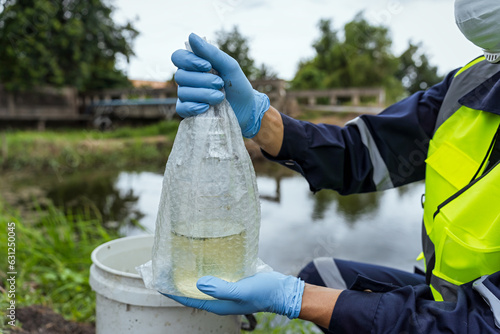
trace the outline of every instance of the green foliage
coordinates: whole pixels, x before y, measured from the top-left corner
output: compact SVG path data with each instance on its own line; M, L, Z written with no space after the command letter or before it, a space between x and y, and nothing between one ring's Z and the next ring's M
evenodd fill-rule
M79 321L93 321L94 317L95 299L88 282L91 262L90 255L93 249L103 243L118 237L116 233L106 231L102 226L102 222L96 219L91 219L89 209L85 210L78 214L64 213L51 206L46 212L39 211L39 218L36 224L32 226L25 225L16 212L8 212L0 203L0 227L2 231L0 235L0 253L7 254L7 224L11 222L15 223L16 266L17 270L16 285L16 307L38 304L48 306L60 313L66 318ZM6 276L2 275L1 279L5 280Z
M270 67L264 64L260 65L261 66L256 68L254 59L250 57L250 50L248 38L242 35L239 31L237 26L234 26L232 30L230 31L221 30L216 33L216 43L220 49L232 57L237 60L244 73L250 80L261 79L277 79L277 74Z
M413 71L420 78L421 72L425 70L425 80L430 85L436 83L435 78L431 74L437 71L436 67L429 66L427 58L416 49L412 49L400 57L396 57L391 50L392 42L388 28L383 26L372 25L363 17L363 13L358 13L353 20L345 24L341 33L333 29L331 20L321 20L319 24L320 36L313 44L316 54L312 59L302 61L294 78L291 83L293 89L319 89L353 87L385 87L389 100L395 100L403 95L406 87L410 93L411 84L404 85L400 82L404 77L413 78ZM413 66L420 61L424 66ZM415 58L415 54L419 54L420 58ZM342 40L337 36L343 36Z
M90 132L94 138L104 138L108 139L117 138L134 138L152 136L161 136L159 135L167 136L172 142L174 139L179 125L179 121L163 121L151 125L140 127L121 127L111 131L107 132L100 132L94 131Z
M443 77L437 74L437 67L431 65L427 57L421 50L421 44L414 44L410 42L408 48L399 58L400 61L399 68L396 74L397 78L401 80L407 91L411 94L420 90L424 90L441 81Z
M133 54L131 43L138 33L129 22L123 25L116 25L111 18L113 7L100 0L79 1L75 0L62 1L44 0L6 0L0 13L0 81L7 90L25 90L35 86L49 85L58 87L63 86L73 86L82 91L106 88L125 87L130 85L125 74L115 67L117 57L122 56L128 60Z
M299 63L299 69L291 83L291 87L298 90L303 89L321 89L328 88L325 81L326 74L326 70L320 69L314 61L307 61ZM339 80L338 76L340 72L335 72L330 74L331 79ZM333 88L337 86L333 86L329 88Z

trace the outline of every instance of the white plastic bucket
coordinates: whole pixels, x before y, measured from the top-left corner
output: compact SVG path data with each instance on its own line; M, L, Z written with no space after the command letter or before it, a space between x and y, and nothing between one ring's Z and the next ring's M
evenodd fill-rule
M219 333L226 334L240 333L240 316L219 316L207 312L185 307L164 296L153 290L146 289L141 278L136 272L135 267L151 260L151 252L154 239L152 235L121 238L102 244L93 251L91 257L93 263L90 270L90 285L96 293L96 334L121 333L135 333L148 334L171 333L179 334L186 333Z

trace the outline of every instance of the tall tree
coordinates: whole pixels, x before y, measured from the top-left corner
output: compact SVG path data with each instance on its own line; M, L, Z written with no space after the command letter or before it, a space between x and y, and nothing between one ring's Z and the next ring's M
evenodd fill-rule
M7 90L25 90L35 86L49 85L56 86L73 86L81 91L128 86L129 82L123 72L116 68L117 57L122 56L128 61L133 54L131 43L138 33L129 22L119 26L111 18L113 7L102 0L6 0L0 17L0 82Z
M392 42L388 28L384 26L371 25L360 12L356 15L353 20L344 25L343 30L341 34L333 29L331 20L321 20L319 24L320 36L313 44L316 54L313 58L301 61L297 72L292 82L292 89L317 89L351 87L370 87L381 86L385 88L389 99L394 100L402 96L407 88L410 92L410 87L401 83L405 69L411 70L407 66L399 65L404 61L391 52ZM436 67L427 67L428 73L424 76L430 79L432 71L436 71ZM417 72L424 71L424 67L413 67ZM422 59L427 60L424 54ZM342 36L341 40L338 35Z
M321 35L319 39L312 44L316 52L317 56L316 63L318 67L323 68L331 68L333 64L332 63L333 57L332 53L335 47L339 41L337 35L337 31L333 30L331 26L331 20L321 19L318 25Z

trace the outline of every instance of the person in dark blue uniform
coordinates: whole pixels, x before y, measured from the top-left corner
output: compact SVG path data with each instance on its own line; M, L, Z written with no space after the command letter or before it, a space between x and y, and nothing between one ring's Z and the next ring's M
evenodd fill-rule
M312 321L327 333L492 333L500 331L500 137L500 2L496 0L455 0L455 13L457 24L467 38L484 50L485 55L448 74L442 82L389 107L378 115L362 115L342 127L299 121L280 113L270 105L268 96L254 90L235 60L194 34L190 34L189 41L193 52L178 50L171 57L178 70L174 78L179 85L177 111L183 118L199 114L226 98L237 116L243 135L259 144L267 158L282 164L302 174L313 192L326 188L348 194L383 190L426 179L426 194L422 234L426 274L416 274L379 266L328 258L317 258L302 270L298 278L274 272L257 274L233 284L211 276L201 278L197 285L200 290L217 299L208 301L175 296L168 296L185 305L220 314L246 314L265 311ZM207 73L214 68L219 75Z

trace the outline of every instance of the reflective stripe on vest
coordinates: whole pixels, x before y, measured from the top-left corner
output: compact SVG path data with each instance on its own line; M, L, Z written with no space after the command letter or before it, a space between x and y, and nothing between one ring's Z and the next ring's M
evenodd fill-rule
M457 286L500 270L500 212L497 207L500 202L500 166L495 165L495 161L489 161L499 132L500 116L495 114L462 106L458 103L458 99L475 88L483 81L492 76L490 64L482 59L476 60L457 73L446 96L438 116L438 127L429 145L426 172L426 191L424 209L424 225L423 242L428 278L435 300L455 301Z

